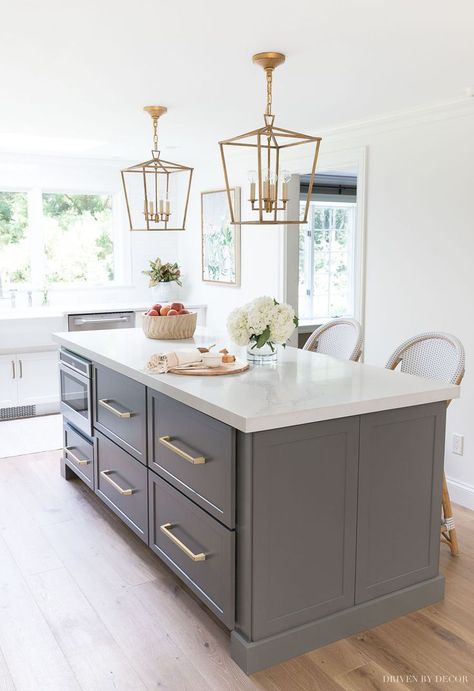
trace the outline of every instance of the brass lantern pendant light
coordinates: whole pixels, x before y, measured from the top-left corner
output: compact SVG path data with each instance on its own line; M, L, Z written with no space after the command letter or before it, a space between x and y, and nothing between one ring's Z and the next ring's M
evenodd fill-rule
M167 112L167 108L163 106L146 106L143 110L151 115L153 126L153 138L152 159L136 164L121 171L123 185L129 222L131 231L180 231L185 230L185 225L192 179L193 168L176 163L169 162L161 158L158 143L158 119Z
M275 116L272 112L272 81L274 69L285 61L285 55L278 52L264 52L253 55L253 62L261 66L266 73L267 99L263 127L219 142L223 167L230 214L232 224L294 225L307 222L307 218L313 185L321 138L275 127ZM232 165L236 180L248 161L243 152L252 155L251 169L248 168L248 204L242 204L242 218L238 219L235 212L232 191L234 185L230 182ZM300 217L299 202L296 206L291 218L288 207L291 175L296 172L307 172L311 170L303 215ZM298 147L306 145L305 153Z

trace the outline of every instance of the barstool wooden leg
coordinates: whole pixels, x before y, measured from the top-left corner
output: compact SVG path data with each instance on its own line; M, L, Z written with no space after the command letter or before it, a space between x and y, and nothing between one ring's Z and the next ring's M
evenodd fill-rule
M450 548L452 556L458 556L459 550L457 536L450 497L449 494L445 475L443 472L442 497L442 507L443 511L441 532L442 536L442 541L448 544Z

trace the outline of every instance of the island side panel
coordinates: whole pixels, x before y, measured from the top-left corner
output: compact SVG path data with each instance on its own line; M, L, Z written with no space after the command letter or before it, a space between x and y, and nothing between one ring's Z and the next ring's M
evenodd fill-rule
M252 508L252 640L257 640L307 623L331 613L354 605L355 544L356 532L359 418L355 417L257 433L254 435L252 481L253 485Z
M356 591L356 602L361 603L428 579L438 575L442 476L444 457L446 402L431 404L369 414L361 417L360 446Z
M254 434L237 431L236 438L236 523L235 527L236 535L236 596L235 627L246 640L251 640L252 590L252 546L253 542L252 533L252 518L253 448Z

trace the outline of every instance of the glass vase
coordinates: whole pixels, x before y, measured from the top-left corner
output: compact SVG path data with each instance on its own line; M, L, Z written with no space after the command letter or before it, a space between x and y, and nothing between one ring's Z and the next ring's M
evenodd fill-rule
M254 343L248 345L247 350L247 360L255 364L271 364L277 362L277 348L276 344L270 344L267 342L263 347L252 347Z

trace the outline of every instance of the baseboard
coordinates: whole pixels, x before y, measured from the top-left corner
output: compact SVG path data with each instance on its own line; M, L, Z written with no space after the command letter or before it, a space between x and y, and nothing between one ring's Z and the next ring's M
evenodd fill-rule
M434 578L333 614L318 620L273 636L256 641L249 641L236 631L232 631L230 644L231 656L244 672L249 675L273 665L367 629L371 628L442 600L444 595L444 577L439 575Z
M469 484L447 478L447 483L451 501L469 509L474 510L474 487Z

